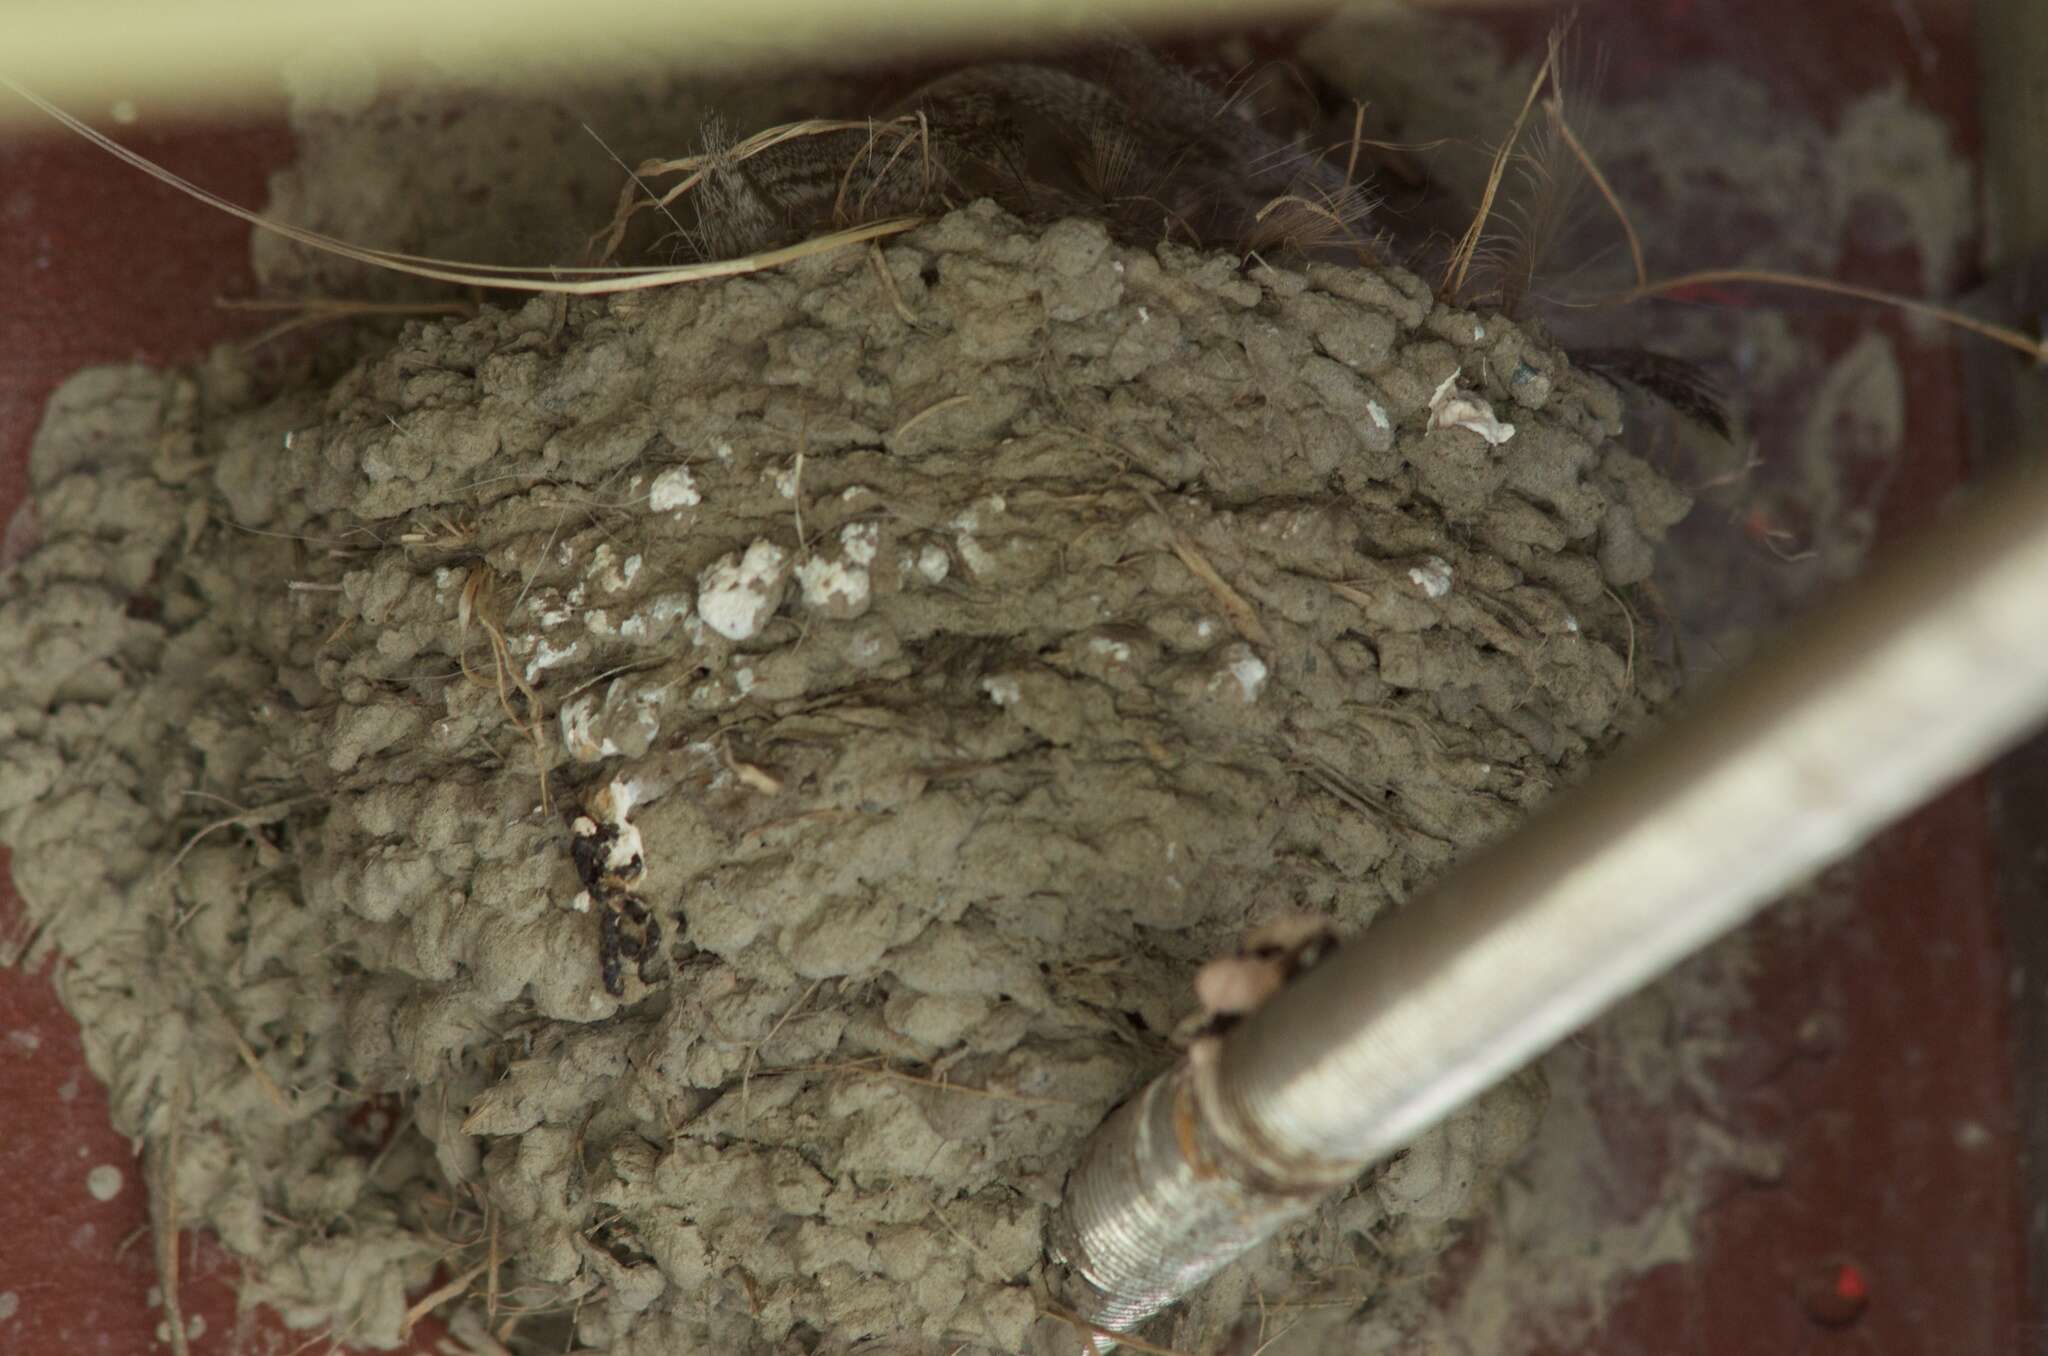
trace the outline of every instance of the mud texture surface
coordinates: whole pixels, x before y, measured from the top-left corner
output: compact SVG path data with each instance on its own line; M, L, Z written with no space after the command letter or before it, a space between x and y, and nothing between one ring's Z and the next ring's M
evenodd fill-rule
M1080 221L1030 232L984 204L891 243L715 285L419 326L331 390L260 395L235 368L83 373L54 402L33 456L37 549L0 581L0 834L124 1130L153 1146L160 1206L249 1259L248 1295L362 1346L398 1343L410 1303L442 1279L470 1282L444 1304L512 1349L665 1352L1017 1350L1041 1311L1041 1231L1081 1142L1114 1103L1172 1060L1195 969L1263 919L1304 910L1353 933L1569 779L1666 695L1665 674L1637 652L1635 586L1685 497L1616 444L1616 396L1503 318L1442 310L1413 277L1123 248ZM1537 1124L1542 1084L1526 1077L1481 1100L1380 1175L1237 1268L1161 1331L1184 1349L1210 1345L1260 1302L1311 1298L1334 1278L1363 1301L1409 1257L1440 1251ZM656 926L628 930L614 997L599 959L607 900L571 852L579 813L643 863L610 862Z

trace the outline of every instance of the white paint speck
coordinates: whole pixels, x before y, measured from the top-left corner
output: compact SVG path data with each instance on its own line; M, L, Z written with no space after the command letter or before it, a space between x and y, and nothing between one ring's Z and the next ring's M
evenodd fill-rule
M999 707L1007 708L1021 700L1021 687L1016 677L988 677L981 681L981 688L993 703Z
M1149 310L1146 306L1140 305L1137 309L1141 324L1149 324L1150 317Z
M992 516L1004 513L1007 507L1005 498L999 494L993 494L976 501L953 519L951 525L962 532L969 533L979 531L985 520L984 515Z
M605 867L614 873L632 868L637 858L644 866L644 844L638 829L627 818L640 794L639 783L614 779L590 802L592 814L577 817L571 831L586 838L594 834L599 820L612 830L614 835L605 859ZM566 906L579 913L590 911L593 902L588 891L583 891Z
M773 482L775 490L779 497L786 499L794 499L797 493L799 481L799 469L794 460L789 466L773 474Z
M677 510L698 505L703 500L691 470L685 466L676 466L665 470L655 478L650 491L649 504L651 509L658 512Z
M18 1294L12 1290L0 1292L0 1322L5 1322L12 1319L19 1311L20 1303Z
M629 868L637 857L644 860L644 844L639 830L632 824L625 822L622 813L614 820L618 833L607 855L607 867L615 872Z
M137 107L133 101L125 99L115 101L110 107L109 116L115 123L123 125L132 125L138 121L139 115Z
M733 460L734 454L732 446L728 443L721 442L714 447L714 455L719 461L728 463Z
M666 638L675 627L678 619L689 617L691 600L687 591L659 595L643 610L621 620L618 624L618 635L636 642L657 642ZM697 630L701 631L701 623L697 623Z
M864 566L850 561L813 556L796 565L795 574L804 607L815 610L828 610L845 615L856 615L867 607L871 596L870 572Z
M756 634L780 605L787 582L789 553L766 539L756 539L742 556L736 552L721 558L700 575L697 613L711 629L730 640L745 640Z
M847 486L841 493L842 502L850 503L863 495L871 493L868 486L857 484Z
M750 667L741 667L733 670L733 677L735 690L738 696L744 698L753 690L756 682L756 676L754 670Z
M624 590L641 569L641 557L636 554L628 557L623 561L617 561L609 543L600 543L593 552L587 573L601 591L615 593ZM581 586L571 592L571 601L578 601Z
M1972 1120L1966 1120L1955 1125L1954 1134L1955 1143L1958 1147L1967 1151L1975 1151L1983 1149L1992 1142L1991 1132L1982 1123Z
M950 525L959 531L955 547L961 559L975 575L986 577L992 572L996 562L992 554L981 545L974 535L981 530L988 518L1006 512L1006 501L999 493L976 501L952 520Z
M868 567L878 555L880 537L879 526L873 523L855 523L844 526L839 535L842 559L814 556L799 563L794 570L806 608L827 610L843 617L855 616L865 611L871 597L871 580Z
M91 1169L86 1178L87 1191L95 1199L103 1202L110 1201L120 1193L124 1183L123 1174L119 1168L110 1164L102 1164Z
M1089 648L1092 653L1105 656L1114 663L1123 664L1130 663L1131 651L1127 643L1104 637L1094 637L1089 640Z
M986 577L992 573L996 562L992 554L972 535L964 532L956 538L956 548L962 560L975 575Z
M930 584L937 585L947 578L950 568L950 557L944 548L934 543L928 543L919 550L916 564L917 572Z
M560 710L558 719L564 746L578 761L589 762L617 755L620 751L611 739L599 736L597 726L601 703L595 693L586 693L565 704Z
M1375 426L1382 431L1391 431L1392 426L1390 418L1384 407L1375 400L1367 400L1367 411Z
M8 1032L8 1042L26 1052L33 1052L39 1049L41 1042L40 1036L32 1030L23 1029Z
M1197 625L1196 632L1198 639L1207 640L1215 634L1217 628L1214 619L1203 618Z
M283 436L283 448L288 451L293 448L295 434L295 430L287 430Z
M869 522L847 524L841 531L840 540L847 558L856 564L864 566L872 564L878 552L880 533L878 524Z
M1567 614L1564 620L1564 626L1567 632L1574 635L1580 634L1581 626L1575 616Z
M1426 597L1433 600L1442 598L1451 592L1453 581L1453 571L1451 566L1440 557L1432 555L1426 558L1422 564L1410 569L1408 575Z
M526 664L525 677L530 684L545 670L560 664L574 657L581 648L581 641L571 641L567 646L558 649L544 636L538 640L532 659Z
M1474 394L1456 391L1456 383L1461 373L1461 368L1444 380L1434 392L1429 403L1431 428L1463 428L1478 434L1491 446L1500 446L1514 437L1516 430L1514 425L1497 419L1489 402Z
M1246 648L1242 653L1232 659L1228 666L1229 673L1238 683L1247 704L1254 702L1261 693L1269 675L1266 664Z

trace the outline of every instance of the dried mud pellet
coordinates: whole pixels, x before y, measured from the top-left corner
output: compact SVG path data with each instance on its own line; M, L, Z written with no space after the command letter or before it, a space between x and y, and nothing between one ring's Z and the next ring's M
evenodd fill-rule
M1430 310L1428 286L1402 273L1283 266L1121 243L1092 222L1033 228L982 202L898 238L883 255L911 326L859 250L683 290L418 325L327 392L174 400L180 379L136 370L81 376L57 398L35 453L37 541L0 585L0 825L30 917L78 964L87 1039L124 1129L140 1135L166 1077L205 1087L219 1115L183 1130L195 1210L243 1255L250 1288L370 1345L389 1343L455 1238L496 1238L502 1294L569 1316L585 1348L760 1353L885 1336L1016 1350L1034 1317L1041 1227L1065 1166L1106 1110L1162 1064L1166 1037L1204 1001L1243 1010L1273 986L1274 956L1225 965L1252 918L1297 911L1350 934L1577 773L1670 690L1613 589L1640 574L1684 496L1612 449L1612 398L1507 319ZM1527 1090L1466 1112L1373 1195L1383 1247L1433 1249L1530 1127ZM353 1150L349 1117L370 1096L412 1109L415 1125L371 1162ZM167 439L267 479L231 503L211 475L160 478ZM1303 1235L1301 1267L1360 1264L1335 1226ZM247 1026L191 1025L198 974ZM150 919L184 918L175 965Z

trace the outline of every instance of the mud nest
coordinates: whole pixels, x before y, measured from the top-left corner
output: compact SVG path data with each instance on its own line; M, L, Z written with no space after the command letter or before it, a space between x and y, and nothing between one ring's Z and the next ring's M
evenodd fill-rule
M247 1295L359 1346L398 1342L412 1295L467 1276L442 1309L518 1351L583 1346L624 1353L1016 1349L1040 1311L1041 1230L1083 1139L1117 1101L1172 1060L1195 969L1266 917L1306 910L1352 933L1580 771L1665 694L1631 594L1684 497L1616 443L1616 396L1507 319L1441 308L1412 276L1122 247L1085 221L1030 229L983 203L876 248L704 286L421 325L330 390L261 395L235 368L85 373L55 400L32 463L38 547L0 588L0 835L124 1131L166 1146L159 1196L248 1261ZM1221 1281L1184 1321L1183 1341L1227 1327L1248 1295L1360 1294L1435 1248L1532 1129L1542 1090L1526 1079L1495 1093ZM599 889L577 833L618 851ZM599 937L613 928L619 995L607 992ZM646 921L606 924L624 894Z

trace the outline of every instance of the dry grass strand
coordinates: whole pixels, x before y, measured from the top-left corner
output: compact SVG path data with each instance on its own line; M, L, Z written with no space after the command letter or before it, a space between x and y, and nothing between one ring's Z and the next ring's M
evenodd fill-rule
M869 261L878 278L883 291L898 317L913 331L921 333L928 332L928 328L917 318L908 305L888 265L886 257L879 243L871 242L868 246Z
M1508 134L1496 150L1482 197L1474 216L1455 248L1438 291L1439 297L1447 301L1454 301L1462 292L1512 155L1532 110L1545 86L1551 80L1559 39L1554 37L1550 49L1532 81L1522 106Z
M1314 200L1294 192L1272 198L1253 215L1251 227L1240 245L1241 252L1251 254L1270 249L1286 249L1307 253L1343 247L1350 248L1370 263L1375 252L1357 230L1379 204L1378 197L1359 186L1348 183L1336 190L1317 190Z
M311 297L295 299L243 298L216 298L214 304L217 309L248 312L292 312L296 313L239 344L242 351L247 353L303 328L341 320L435 316L474 317L478 308L470 302L377 302L337 298Z
M931 174L928 127L920 113L877 124L873 120L810 119L763 129L730 146L672 159L646 161L632 170L610 223L591 237L589 249L602 260L617 253L633 218L642 211L657 210L665 214L678 199L702 186L715 171L733 166L794 140L860 130L870 134L863 156L885 134L902 138L923 144L927 178ZM678 174L684 176L656 197L646 184L647 180ZM863 240L894 233L860 225L821 239L835 239L862 231L874 232ZM589 273L621 273L635 270L596 267L565 271ZM837 208L843 209L846 182L843 178ZM907 229L919 219L910 217L901 229Z
M458 662L465 677L477 685L494 687L503 712L510 723L534 744L542 812L551 809L551 795L548 784L549 761L545 728L545 707L543 701L513 660L501 628L482 609L489 568L480 564L473 568L465 584L458 606ZM485 631L493 652L494 681L488 682L469 667L467 660L467 631L472 619ZM524 699L527 714L523 717L512 707L511 692L514 688Z
M754 1076L765 1077L798 1074L840 1074L872 1076L944 1092L1027 1105L1060 1106L1076 1106L1072 1099L1028 1095L965 1085L890 1068L883 1064L856 1060L850 1061L774 1067L754 1070Z
M479 1263L468 1271L427 1294L408 1308L402 1319L400 1333L401 1342L409 1340L417 1322L440 1305L463 1294L486 1268L487 1263Z
M1142 496L1167 529L1171 548L1184 565L1202 582L1243 637L1255 645L1270 650L1273 642L1252 604L1224 578L1169 517L1153 495L1145 491Z
M899 438L922 422L944 411L966 403L974 398L970 395L963 394L941 399L910 416L889 435L893 438Z
M741 1135L746 1135L750 1124L750 1086L760 1050L773 1040L792 1019L807 1005L826 981L822 978L815 981L779 1018L761 1039L749 1045L741 1081Z
M150 1202L154 1225L156 1258L161 1284L163 1308L173 1356L190 1356L180 1299L179 1212L175 1175L183 1122L189 1101L189 1089L181 1076L175 1080L169 1111L169 1126L164 1136L150 1138Z
M364 247L317 232L276 222L204 189L131 150L2 75L0 83L73 132L127 164L193 198L255 227L326 253L385 270L450 284L532 293L587 296L648 289L759 272L804 258L910 230L922 222L918 217L896 218L834 232L758 254L671 267L567 266L517 266L453 260Z
M1640 238L1614 189L1574 131L1565 115L1562 98L1554 98L1547 107L1551 125L1560 139L1570 151L1609 207L1624 232L1639 290L1647 285L1648 277L1644 252Z
M1873 287L1788 272L1747 268L1703 270L1653 281L1609 300L1626 303L1690 287L1732 284L1750 284L1782 287L1847 297L1882 305L1926 317L2009 347L2041 363L2048 363L2048 341L2011 328L1978 319L1953 308Z

